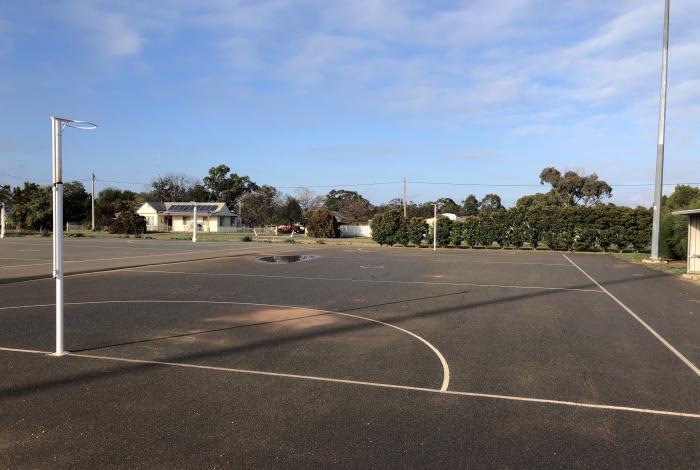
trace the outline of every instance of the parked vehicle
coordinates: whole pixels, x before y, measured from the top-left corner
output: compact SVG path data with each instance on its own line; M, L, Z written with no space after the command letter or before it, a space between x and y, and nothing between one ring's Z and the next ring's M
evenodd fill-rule
M277 227L277 232L280 233L303 233L303 229L300 226L296 225L282 225Z

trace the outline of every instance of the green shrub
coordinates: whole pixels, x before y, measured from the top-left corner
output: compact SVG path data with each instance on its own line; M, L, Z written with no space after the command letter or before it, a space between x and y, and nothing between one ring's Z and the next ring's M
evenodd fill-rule
M459 247L461 244L463 236L462 234L464 226L463 222L453 222L450 228L450 232L449 239L451 244L457 247Z
M252 242L253 240L253 238L249 235L244 235L241 237L241 241L244 242Z
M662 217L661 222L659 244L659 253L661 257L672 259L685 259L687 256L687 241L688 221L686 216L675 216L667 214Z
M314 241L318 244L325 244L325 241L322 239L318 239Z
M437 237L436 241L438 246L443 247L447 247L450 243L450 235L451 229L453 222L448 218L442 215L438 215L437 222L430 227L430 232L428 237L431 242L434 240L433 230L435 225L437 225Z
M286 238L283 243L291 244L295 244L297 242L294 239L290 238Z
M337 221L330 211L326 209L321 209L310 213L308 222L306 228L307 235L314 238L337 238L340 236L340 232Z
M419 217L414 217L410 219L407 225L407 235L408 241L418 247L421 246L422 242L427 236L429 232L429 227L425 220Z
M462 245L466 246L471 247L477 246L480 242L480 218L476 216L466 219L462 226Z
M372 233L372 239L381 245L388 245L401 244L405 245L409 242L406 227L401 212L396 209L391 209L383 213L376 214L371 221L370 226Z
M145 217L138 215L134 210L125 210L120 212L110 226L110 233L117 234L143 234L146 230L146 221Z

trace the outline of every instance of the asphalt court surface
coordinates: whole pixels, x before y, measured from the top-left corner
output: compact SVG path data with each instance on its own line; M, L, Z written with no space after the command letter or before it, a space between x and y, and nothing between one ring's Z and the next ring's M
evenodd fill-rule
M365 249L304 245L221 244L71 240L65 256L97 270L103 258L120 258L118 270L66 276L66 356L58 358L43 354L54 349L53 280L8 281L0 286L0 468L149 467L383 467L432 466L502 468L528 467L693 468L700 458L700 286L606 255L488 250ZM45 248L41 239L37 245L1 246L0 258L43 258ZM272 266L255 260L262 254L319 254L314 260ZM140 263L129 257L138 250L145 255L168 253ZM6 269L18 278L28 275L25 266Z

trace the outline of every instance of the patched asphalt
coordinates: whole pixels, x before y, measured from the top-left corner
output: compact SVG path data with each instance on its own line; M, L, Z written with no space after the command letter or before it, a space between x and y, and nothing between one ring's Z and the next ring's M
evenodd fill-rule
M80 357L0 350L0 468L150 468L333 467L626 468L693 468L700 459L700 377L560 253L483 250L361 249L320 246L220 246L220 259L170 259L175 262L66 277L66 348ZM700 363L700 286L607 255L565 254L696 366ZM0 284L0 348L52 351L54 335L52 279ZM281 251L320 255L318 259L287 265L260 264L255 257ZM149 241L148 252L204 248ZM446 374L441 356L449 367L449 392L467 392L466 396L439 392ZM92 240L70 240L90 250ZM91 260L116 256L90 252ZM686 413L692 416L675 416L656 412ZM603 405L598 410L575 404Z

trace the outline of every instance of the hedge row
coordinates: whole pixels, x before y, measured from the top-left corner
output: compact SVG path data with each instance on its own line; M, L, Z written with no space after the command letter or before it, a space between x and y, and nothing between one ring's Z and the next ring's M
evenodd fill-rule
M544 245L553 250L609 250L613 247L619 251L631 249L639 251L647 250L650 244L652 217L651 209L622 207L611 205L599 205L591 207L550 207L514 208L489 213L454 222L444 217L439 217L437 224L437 244L442 247L452 246L471 247L490 247L496 244L501 247L522 247L525 243L535 248ZM424 241L432 245L433 233L422 219L415 218L405 221L398 210L391 210L376 216L372 222L372 237L380 244L420 245Z

